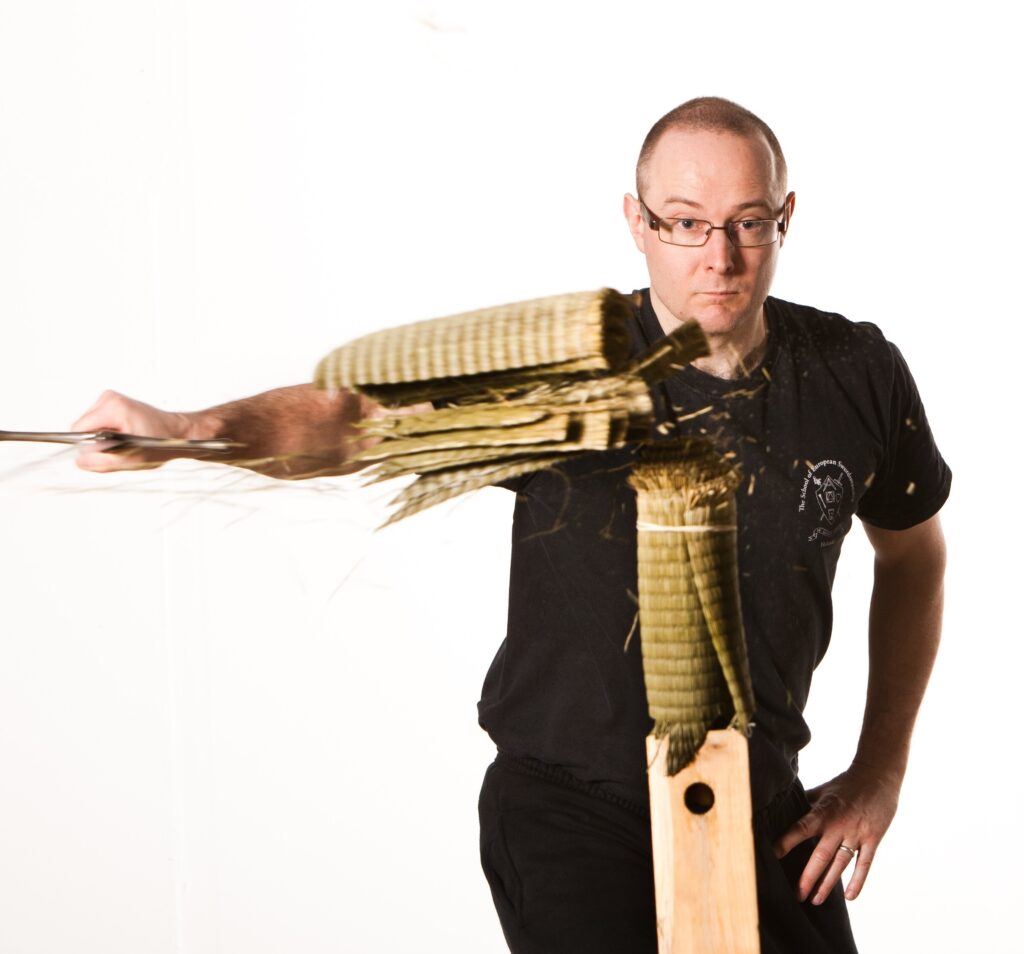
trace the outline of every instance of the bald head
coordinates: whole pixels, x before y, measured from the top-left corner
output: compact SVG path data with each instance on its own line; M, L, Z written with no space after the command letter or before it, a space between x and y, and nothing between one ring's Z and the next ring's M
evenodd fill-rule
M637 161L636 174L637 193L640 197L646 195L648 183L647 175L650 159L662 137L668 132L674 130L712 131L732 134L761 141L767 146L773 157L775 183L781 196L785 194L787 182L787 166L779 141L768 125L750 111L729 100L717 97L701 97L683 103L657 121L646 136Z

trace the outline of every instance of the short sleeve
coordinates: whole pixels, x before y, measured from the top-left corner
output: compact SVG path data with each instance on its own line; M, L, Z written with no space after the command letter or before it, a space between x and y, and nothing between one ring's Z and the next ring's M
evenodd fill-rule
M902 355L895 346L887 342L892 358L892 379L888 430L885 443L885 455L868 488L859 501L857 515L866 522L883 529L897 530L906 529L927 520L941 509L950 492L951 472L935 443L917 387Z

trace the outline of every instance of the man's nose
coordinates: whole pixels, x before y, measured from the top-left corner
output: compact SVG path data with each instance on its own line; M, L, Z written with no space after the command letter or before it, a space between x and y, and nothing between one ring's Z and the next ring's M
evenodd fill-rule
M714 229L703 248L706 267L718 271L730 271L735 267L736 257L736 250L731 242L725 229Z

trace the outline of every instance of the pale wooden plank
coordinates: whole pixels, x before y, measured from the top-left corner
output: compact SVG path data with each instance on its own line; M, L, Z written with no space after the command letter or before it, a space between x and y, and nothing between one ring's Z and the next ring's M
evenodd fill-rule
M667 741L647 737L652 832L659 945L659 954L760 954L752 829L747 738L734 729L711 731L693 763L673 777L666 776ZM686 806L686 791L695 784L707 786L713 796L713 807L701 815Z

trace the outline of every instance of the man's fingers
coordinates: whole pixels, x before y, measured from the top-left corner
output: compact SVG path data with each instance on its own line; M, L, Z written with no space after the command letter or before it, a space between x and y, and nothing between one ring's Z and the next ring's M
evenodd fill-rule
M802 902L810 898L815 897L831 873L831 869L836 863L836 856L840 842L838 838L833 836L823 836L814 848L797 884L797 898ZM836 883L834 877L830 884ZM841 867L835 877L842 871Z
M156 452L150 452L150 456L144 456L140 451L126 451L118 453L109 453L80 444L75 463L79 468L90 472L103 473L128 470L155 468L170 458L166 452L158 457Z
M864 884L872 864L875 851L875 847L871 845L864 845L858 853L856 866L853 874L847 886L845 894L846 899L851 901L857 898Z
M776 858L782 858L791 850L799 844L820 833L821 827L821 818L813 811L807 813L799 819L777 839L773 847Z
M823 904L839 881L844 871L856 860L852 875L845 891L845 898L850 901L858 898L871 867L876 848L874 844L866 843L855 853L842 846L853 847L846 842L839 842L833 849L831 840L827 844L823 840L816 847L798 883L797 895L800 902L809 899L813 905Z
M101 453L94 450L87 450L79 449L75 459L76 465L81 469L88 471L101 473L119 469L119 464L112 455Z
M123 404L126 400L123 395L108 390L103 392L86 412L71 425L71 431L87 431L107 429L118 430L123 429ZM117 414L112 413L116 408Z
M831 861L823 876L810 892L811 904L818 905L823 903L839 881L843 872L854 858L854 854L839 845L836 849Z

